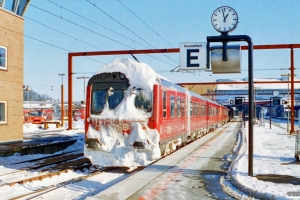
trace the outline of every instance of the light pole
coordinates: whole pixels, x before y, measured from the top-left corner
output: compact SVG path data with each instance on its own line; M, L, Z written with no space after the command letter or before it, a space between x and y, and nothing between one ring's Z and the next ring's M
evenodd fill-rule
M62 77L61 92L61 127L65 126L64 125L64 94L63 96L64 92L63 77L65 74L57 74Z
M294 115L294 109L290 109L289 101L290 97L289 84L289 77L293 75L289 74L281 74L282 77L288 77L288 93L287 102L288 102L287 106L288 104L287 108L288 106L287 113L287 132L290 133L289 126L289 113L291 110L291 114ZM292 97L291 102L291 104L295 105L294 104L294 100ZM292 124L291 125L293 130L294 125ZM294 120L292 120L292 123L294 123ZM294 130L291 131L291 132L292 133ZM294 76L296 76L295 73ZM293 90L292 92L294 92Z
M77 77L77 79L84 79L84 95L83 102L85 102L85 97L86 99L85 94L85 89L86 91L85 84L85 79L90 77L81 76L83 77Z
M29 93L29 105L30 103L29 112L29 123L31 123L31 90L28 84L26 87L26 89L24 84L23 88L25 88L25 91Z

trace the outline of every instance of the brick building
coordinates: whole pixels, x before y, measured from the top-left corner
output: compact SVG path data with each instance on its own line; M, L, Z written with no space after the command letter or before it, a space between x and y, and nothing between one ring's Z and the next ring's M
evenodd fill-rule
M24 53L24 20L23 15L30 0L0 0L0 17L1 21L0 26L0 144L6 143L19 142L23 141L23 89Z

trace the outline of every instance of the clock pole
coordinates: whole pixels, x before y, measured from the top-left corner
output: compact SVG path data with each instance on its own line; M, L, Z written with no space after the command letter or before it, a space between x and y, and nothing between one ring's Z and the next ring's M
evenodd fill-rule
M211 18L211 22L216 31L220 32L223 35L217 36L207 36L207 67L209 70L210 62L210 42L222 42L223 44L222 49L223 53L222 57L223 61L228 61L227 56L227 42L237 42L246 41L248 44L248 79L249 77L248 85L249 113L248 136L248 154L249 152L248 161L248 175L253 177L253 104L254 106L253 97L253 45L252 40L249 36L245 35L239 35L229 36L228 33L234 30L238 23L238 16L236 12L233 8L227 6L223 6L216 9L213 13Z
M227 42L225 42L227 41L223 42L222 49L222 55L223 61L227 61ZM229 33L222 33L222 35L226 37L228 34Z

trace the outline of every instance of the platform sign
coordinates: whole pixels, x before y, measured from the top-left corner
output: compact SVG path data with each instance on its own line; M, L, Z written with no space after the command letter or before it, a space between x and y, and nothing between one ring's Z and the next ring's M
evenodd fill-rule
M195 43L181 43L180 46L180 69L191 70L204 70L208 69L206 67L207 61L206 63L207 58L206 53L206 42L197 42Z
M212 73L215 74L235 73L241 73L241 50L240 45L233 45L229 46L228 44L227 49L227 61L223 61L223 51L222 46L212 46L211 49L211 57L210 55L211 61L211 65Z

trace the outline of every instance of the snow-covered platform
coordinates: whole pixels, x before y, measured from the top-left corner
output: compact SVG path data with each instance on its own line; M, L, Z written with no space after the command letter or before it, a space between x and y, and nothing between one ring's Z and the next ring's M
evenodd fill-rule
M73 136L52 135L51 137L42 137L38 139L34 139L24 140L25 141L19 143L5 144L1 144L0 147L0 157L4 157L14 155L12 154L19 153L20 155L39 154L51 154L65 149L76 142L78 138Z
M0 144L0 157L5 157L10 156L16 154L22 155L41 154L52 154L61 151L74 144L80 138L84 139L83 121L78 121L73 125L75 130L67 131L65 127L61 128L56 128L55 124L49 124L49 128L46 130L40 127L42 125L32 124L23 124L23 130L24 134L23 137L23 141L19 142L14 142L6 144Z
M287 133L286 121L285 123L276 122L272 121L272 125L270 130L270 125L267 121L264 126L255 125L253 132L253 176L248 176L248 159L249 155L248 148L248 123L246 123L246 128L241 131L241 145L238 154L229 171L230 172L228 177L235 186L241 190L249 194L253 197L259 199L286 199L298 197L300 196L300 182L299 163L294 156L295 154L295 144L296 134L291 134Z

